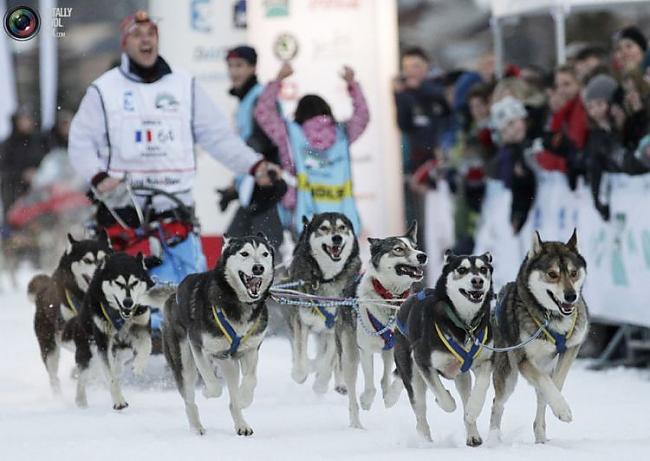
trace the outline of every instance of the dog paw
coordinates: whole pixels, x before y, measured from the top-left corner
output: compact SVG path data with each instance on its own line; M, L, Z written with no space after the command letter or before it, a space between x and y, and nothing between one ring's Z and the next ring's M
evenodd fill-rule
M345 385L338 385L334 388L335 392L336 392L341 395L347 395L347 389Z
M441 398L436 398L436 401L443 411L450 413L455 411L456 407L456 403L449 391L445 390Z
M124 409L128 407L129 406L127 402L126 401L122 401L114 404L113 407L114 410L119 411Z
M144 375L144 371L146 367L146 363L135 363L134 361L133 371L134 375L138 376L142 376Z
M549 440L545 435L543 436L538 436L536 433L535 438L535 443L538 444L545 444Z
M249 436L253 435L253 429L249 426L246 424L244 424L237 427L236 428L237 435L242 436Z
M299 384L303 384L306 380L308 376L307 372L305 370L301 369L293 369L291 373L292 378L295 382Z
M365 430L365 429L358 418L357 419L351 420L349 425L350 427L351 428L356 429Z
M85 397L79 398L81 397L77 397L75 400L75 402L78 408L80 408L84 409L88 407L88 403L86 398Z
M559 420L567 423L572 421L572 413L570 408L566 401L563 399L558 401L551 405L551 408L554 414Z
M193 427L192 430L195 434L201 436L205 435L206 431L202 426L197 426L199 427Z
M361 408L364 410L369 411L373 403L376 393L376 389L372 388L373 389L366 389L360 396L360 400Z
M205 398L217 398L221 396L222 394L223 389L221 385L204 385L203 390L202 388L202 393Z
M401 396L401 389L397 390L398 389L391 388L388 392L383 395L384 402L385 408L390 408L394 406L399 400L400 394Z
M472 435L474 436L468 436L466 440L466 445L471 447L475 447L480 446L483 442L480 436L476 435Z
M497 445L501 443L502 441L502 435L501 430L496 428L492 428L489 432L487 441L487 445L492 447Z

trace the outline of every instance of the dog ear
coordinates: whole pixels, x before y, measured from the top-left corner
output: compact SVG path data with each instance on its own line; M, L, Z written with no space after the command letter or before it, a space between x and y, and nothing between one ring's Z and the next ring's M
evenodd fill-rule
M486 252L481 256L490 264L492 264L493 259L491 254L490 252Z
M232 238L224 234L223 238L223 242L222 246L221 251L222 252L226 249L230 242L231 239Z
M538 231L536 229L533 234L533 236L531 248L528 253L528 257L531 258L538 254L542 251L542 243L543 243L540 235Z
M154 287L155 283L148 273L146 273L146 278L145 276L144 280L147 286L147 289L150 289Z
M142 266L146 273L147 269L148 270L146 266L143 254L140 252L138 252L136 256L136 259L138 263Z
M413 220L411 224L407 230L404 236L408 238L416 244L417 244L417 235L418 225L417 220Z
M380 240L380 239L368 237L368 239L367 239L371 247L378 243Z
M69 254L72 250L72 245L76 243L78 243L77 242L71 234L72 233L67 233L67 239L65 251L65 254Z
M265 233L260 231L261 232L257 232L256 236L263 240L265 241L263 242L269 243L269 240Z
M567 243L567 246L571 249L576 252L578 252L577 230L575 227L570 238Z
M302 219L303 228L306 228L310 222L310 220L305 214L304 216L303 214Z
M450 262L450 259L454 256L455 256L452 250L451 249L447 249L444 254L444 259L443 264L446 265Z

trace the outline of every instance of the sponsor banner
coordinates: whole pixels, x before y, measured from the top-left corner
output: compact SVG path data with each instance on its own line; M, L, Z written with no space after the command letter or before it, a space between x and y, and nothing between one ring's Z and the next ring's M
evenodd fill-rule
M150 2L150 15L159 20L160 53L171 65L189 71L222 111L233 121L237 100L228 94L230 87L225 60L227 49L246 42L246 2L239 0L179 0L172 2ZM221 213L216 204L218 199L214 189L226 187L232 180L232 174L224 166L220 165L203 152L199 152L197 160L197 181L194 192L198 217L202 225L202 232L208 234L222 234L229 223L235 207L231 206L226 214ZM173 101L162 98L155 103L169 106L173 105ZM125 109L132 104L132 96L124 95ZM141 135L141 142L147 141L144 131Z
M362 220L362 238L369 235L378 237L404 231L399 138L396 125L391 80L398 72L398 56L397 9L395 0L249 0L247 4L248 40L258 51L258 73L262 82L273 79L284 60L290 61L296 73L284 81L281 95L284 113L291 118L299 97L309 93L321 95L330 105L337 121L345 121L351 116L352 107L345 84L340 75L343 65L349 65L354 69L368 102L371 122L362 137L353 144L351 149L354 193Z

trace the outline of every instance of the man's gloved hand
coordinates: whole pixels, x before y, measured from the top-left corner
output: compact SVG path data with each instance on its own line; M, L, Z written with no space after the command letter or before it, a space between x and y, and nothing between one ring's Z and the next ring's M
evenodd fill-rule
M217 189L216 192L221 195L219 202L219 209L223 212L227 209L230 203L238 198L238 194L236 188L232 186L224 189Z

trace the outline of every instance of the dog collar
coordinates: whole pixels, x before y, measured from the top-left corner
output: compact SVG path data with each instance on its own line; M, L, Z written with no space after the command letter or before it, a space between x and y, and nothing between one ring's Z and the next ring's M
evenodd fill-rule
M480 354L488 338L488 328L487 324L473 343L468 351L454 339L451 335L443 333L437 322L434 325L439 338L452 355L461 363L461 372L464 373L471 369L473 362Z
M74 315L78 315L79 310L81 306L81 302L77 301L71 294L68 289L64 289L64 292L66 300L66 305L70 311L72 311Z
M402 299L407 298L410 294L410 288L397 296L395 296L382 285L377 279L373 277L372 282L373 288L375 291L381 298L389 300L396 299Z
M255 322L243 336L239 336L234 328L228 320L223 311L215 306L212 306L212 311L215 322L220 331L221 331L230 344L230 347L227 353L231 357L236 354L241 344L247 341L250 336L256 329L262 316L260 314Z

